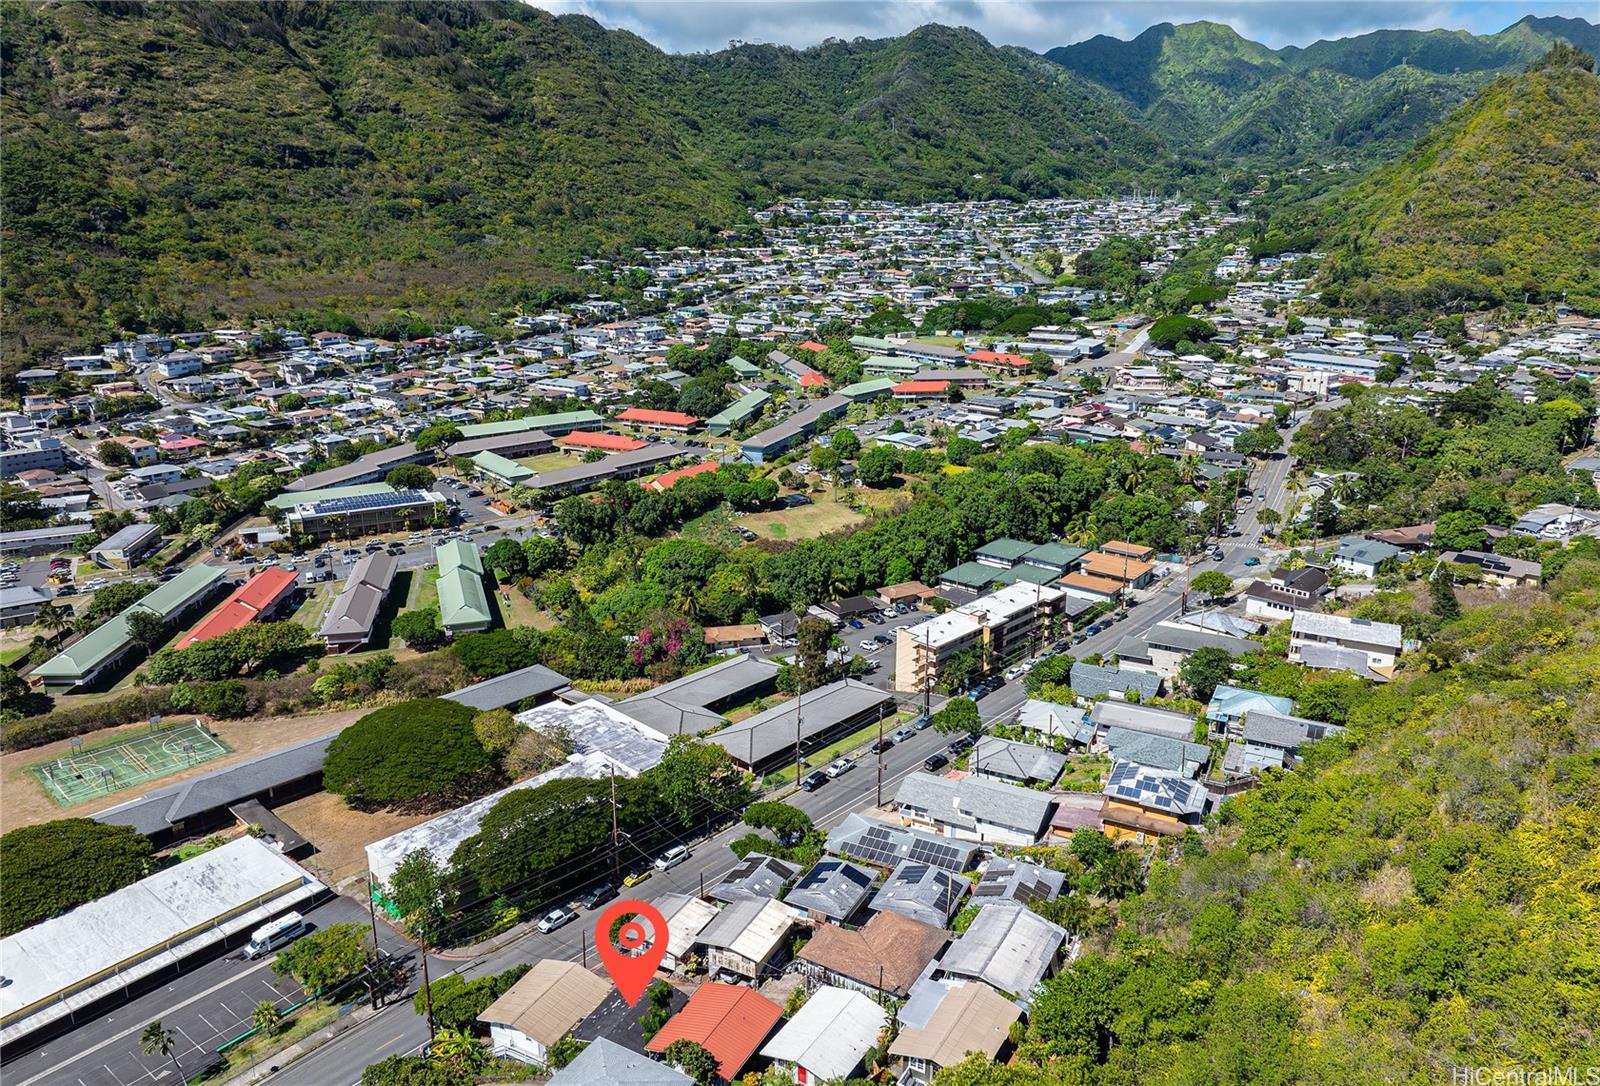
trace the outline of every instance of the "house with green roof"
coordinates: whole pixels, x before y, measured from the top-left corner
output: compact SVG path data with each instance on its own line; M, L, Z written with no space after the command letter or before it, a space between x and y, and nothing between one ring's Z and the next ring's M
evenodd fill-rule
M484 568L476 546L466 540L455 540L435 548L438 571L437 589L441 624L448 635L485 631L492 625L493 617L484 587Z
M1035 545L1027 542L1006 538L990 541L976 551L976 562L998 569L1009 569L1016 565Z
M537 473L531 468L493 452L483 451L475 454L470 458L473 465L476 476L504 488L527 484L536 477Z
M867 358L862 364L862 370L865 375L875 377L892 377L903 380L912 377L922 368L920 363L914 359L881 355L875 355Z
M853 403L871 400L889 394L896 382L893 378L882 377L880 378L869 378L841 388L838 393Z
M1033 547L1021 556L1020 562L1025 565L1036 567L1050 571L1057 575L1065 574L1073 571L1079 561L1087 552L1085 548L1059 543L1046 543Z
M961 588L973 591L981 591L996 580L1000 572L995 567L977 562L966 562L945 571L939 575L939 585L943 588Z
M129 618L135 611L157 615L170 631L187 615L204 607L226 576L226 569L200 564L189 568L76 641L33 671L47 689L56 692L66 692L102 678L124 662L135 648Z
M715 436L725 436L735 427L755 418L772 398L768 392L757 390L745 394L721 412L707 420L706 427L708 434Z
M735 355L727 360L726 365L733 370L736 376L741 380L760 380L763 376L762 370L757 366L741 356Z

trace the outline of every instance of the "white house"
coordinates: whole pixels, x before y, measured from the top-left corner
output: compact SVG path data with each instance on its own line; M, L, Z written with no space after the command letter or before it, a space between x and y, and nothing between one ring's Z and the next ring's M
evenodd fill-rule
M1367 667L1373 669L1389 669L1394 667L1402 649L1402 631L1400 625L1304 611L1295 614L1292 621L1288 660L1301 663L1309 648L1315 656L1315 648L1328 645L1365 654Z
M535 963L530 970L479 1016L479 1020L489 1026L492 1053L536 1064L546 1064L549 1048L568 1034L585 1018L592 1014L611 993L611 985L575 962L545 959Z
M817 989L777 1034L762 1047L761 1054L786 1068L796 1083L804 1084L839 1081L851 1078L860 1067L867 1052L874 1047L888 1020L885 1011L869 997L859 992L826 985Z

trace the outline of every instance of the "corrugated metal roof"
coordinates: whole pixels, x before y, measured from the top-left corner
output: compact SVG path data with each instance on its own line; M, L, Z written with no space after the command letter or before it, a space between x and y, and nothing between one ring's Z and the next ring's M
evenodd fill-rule
M547 1047L563 1038L584 1018L595 1011L611 992L611 985L575 962L546 959L539 961L505 993L478 1016L480 1021L511 1027Z

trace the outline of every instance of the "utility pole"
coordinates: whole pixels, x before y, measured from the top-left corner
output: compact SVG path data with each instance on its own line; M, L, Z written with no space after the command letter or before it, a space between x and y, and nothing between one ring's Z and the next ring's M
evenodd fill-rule
M369 915L373 945L373 961L375 965L379 960L380 953L375 914L375 895L376 889L369 866L367 878L369 905ZM374 1011L378 1010L378 1002L376 980L369 968L369 997Z
M882 807L882 785L884 765L883 730L883 724L884 716L883 707L880 703L878 718L878 740L876 754L876 806Z
M610 763L610 783L612 830L612 853L613 881L614 885L620 886L620 878L619 857L620 849L616 787L615 763Z
M428 955L428 949L425 941L419 943L422 960L423 986L426 1019L429 1032L431 1046L436 1036L431 999L431 987L429 978Z
M802 760L801 749L802 731L803 698L805 690L805 679L803 674L797 678L795 764L795 781L797 788L801 780Z

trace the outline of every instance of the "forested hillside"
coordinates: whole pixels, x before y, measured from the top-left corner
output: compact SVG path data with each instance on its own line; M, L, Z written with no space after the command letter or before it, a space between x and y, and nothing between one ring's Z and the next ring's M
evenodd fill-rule
M1600 312L1600 185L1600 83L1589 55L1561 47L1532 72L1494 82L1398 161L1378 171L1335 202L1325 217L1335 258L1323 276L1325 302L1391 315L1422 309L1456 310L1496 305L1506 301L1567 301L1584 312Z
M1396 683L1375 689L1342 682L1345 736L1320 744L1306 764L1226 803L1215 833L1186 845L1181 859L1155 864L1146 892L1123 905L1119 929L1101 936L1034 1001L1018 1062L1006 1068L973 1061L939 1075L935 1086L1030 1086L1053 1083L1420 1083L1448 1081L1452 1068L1584 1067L1600 1061L1600 685L1600 561L1570 562L1543 592L1473 610L1448 625L1414 611L1407 628L1428 636ZM1263 689L1296 694L1299 668L1280 662L1248 679ZM1410 611L1409 595L1370 604L1391 621Z
M538 299L539 285L561 282L572 257L638 242L702 240L743 218L748 203L787 193L928 199L1099 192L1128 178L1169 176L1173 169L1160 141L1070 74L1020 51L995 49L973 32L932 26L898 39L829 44L803 51L752 45L703 56L669 56L633 35L509 2L478 4L6 5L0 12L5 85L6 347L26 350L142 325L170 329L298 304L333 303L359 313L401 304L494 306Z
M1464 31L1387 30L1276 51L1243 38L1226 25L1204 22L1156 25L1128 42L1103 35L1047 52L1046 57L1116 94L1130 114L1144 120L1180 149L1216 160L1239 160L1260 165L1296 162L1312 155L1331 160L1383 161L1398 154L1498 74L1533 63L1559 39L1589 49L1600 30L1583 20L1529 17L1494 35L1476 36Z

